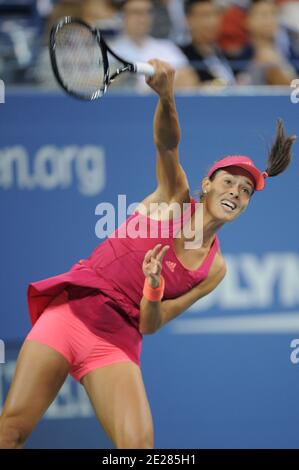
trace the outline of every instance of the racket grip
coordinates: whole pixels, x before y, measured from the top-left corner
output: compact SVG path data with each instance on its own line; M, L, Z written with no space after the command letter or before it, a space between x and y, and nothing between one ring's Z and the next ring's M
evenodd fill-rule
M137 62L134 64L135 68L135 73L140 74L147 76L152 76L155 74L155 70L153 66L148 63L144 62Z

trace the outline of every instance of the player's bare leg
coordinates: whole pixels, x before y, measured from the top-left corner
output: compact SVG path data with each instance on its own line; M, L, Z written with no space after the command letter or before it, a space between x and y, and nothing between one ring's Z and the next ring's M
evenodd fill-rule
M0 448L22 448L27 438L51 403L55 398L59 390L67 377L69 369L69 364L64 357L53 349L43 344L33 341L25 341L21 349L18 359L15 373L0 419Z
M104 429L116 447L120 449L133 448L153 448L154 443L153 432L153 424L152 417L142 378L141 369L134 363L129 361L110 365L94 370L85 376L82 381L98 418Z

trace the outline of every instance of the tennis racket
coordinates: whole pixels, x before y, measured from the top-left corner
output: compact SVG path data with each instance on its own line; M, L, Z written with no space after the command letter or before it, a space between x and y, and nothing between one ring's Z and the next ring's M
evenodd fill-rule
M153 76L155 72L154 68L151 64L141 62L131 63L123 59L113 52L104 40L100 30L92 27L84 21L67 16L51 28L49 48L52 67L55 77L62 88L69 94L77 98L90 101L102 97L106 92L110 84L114 81L116 77L125 72L129 72L141 74L148 76ZM115 71L111 72L111 63L109 54L121 64Z

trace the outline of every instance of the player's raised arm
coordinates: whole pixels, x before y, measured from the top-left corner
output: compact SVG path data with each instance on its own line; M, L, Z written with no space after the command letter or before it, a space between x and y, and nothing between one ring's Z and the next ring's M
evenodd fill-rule
M149 86L159 95L159 99L154 118L154 140L157 150L157 165L156 170L158 187L158 191L165 201L175 198L173 197L188 191L189 187L186 175L179 162L179 157L178 148L180 140L180 129L174 96L174 79L175 71L168 63L156 60L151 60L150 63L155 67L155 76L146 79Z

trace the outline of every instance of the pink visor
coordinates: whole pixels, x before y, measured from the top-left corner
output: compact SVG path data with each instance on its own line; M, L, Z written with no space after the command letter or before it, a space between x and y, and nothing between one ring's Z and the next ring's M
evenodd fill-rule
M210 177L217 169L224 168L230 166L235 166L240 167L248 171L252 176L255 182L255 190L260 190L264 189L265 184L265 180L268 176L267 172L262 172L257 168L255 166L253 162L250 158L246 156L235 155L233 156L228 156L216 162L209 170L207 176Z

